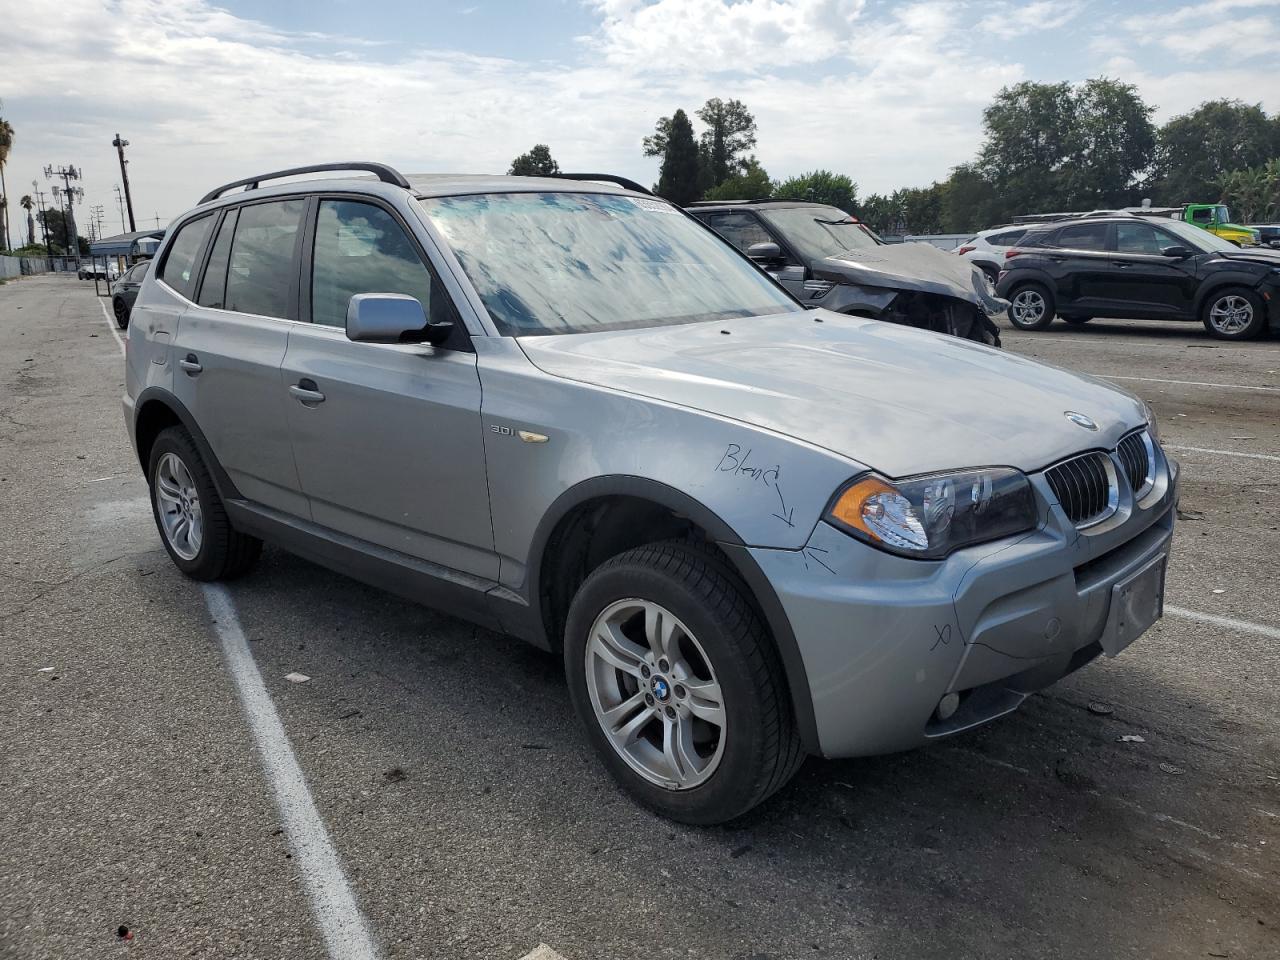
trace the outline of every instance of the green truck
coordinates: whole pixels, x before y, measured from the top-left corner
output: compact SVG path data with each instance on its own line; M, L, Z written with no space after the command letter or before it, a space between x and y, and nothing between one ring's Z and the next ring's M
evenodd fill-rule
M1251 227L1231 223L1229 208L1224 204L1187 203L1179 207L1159 208L1149 207L1129 208L1129 212L1141 215L1162 216L1181 220L1204 229L1239 246L1256 245L1260 243L1260 233Z

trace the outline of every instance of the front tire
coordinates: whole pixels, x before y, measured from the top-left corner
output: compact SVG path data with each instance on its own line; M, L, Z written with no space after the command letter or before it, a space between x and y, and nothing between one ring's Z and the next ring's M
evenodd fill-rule
M1264 304L1255 292L1245 287L1231 287L1213 292L1206 300L1202 308L1202 321L1207 331L1216 338L1227 340L1245 340L1254 338L1260 335L1266 323Z
M684 541L667 541L624 551L592 572L577 591L568 614L563 650L571 699L595 749L615 779L639 802L672 820L701 825L723 823L744 814L785 785L804 759L782 666L767 631L736 575L713 555Z
M1021 330L1043 330L1051 324L1055 315L1055 306L1052 294L1043 285L1036 283L1025 283L1014 287L1010 292L1008 313L1009 319L1013 326Z
M232 528L207 466L186 429L176 425L161 432L151 450L148 474L154 518L166 550L179 570L196 580L207 581L230 579L245 573L257 562L263 543Z

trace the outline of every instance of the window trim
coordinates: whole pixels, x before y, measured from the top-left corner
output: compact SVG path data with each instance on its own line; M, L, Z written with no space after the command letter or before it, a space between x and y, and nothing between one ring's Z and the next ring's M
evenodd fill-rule
M405 219L395 207L378 196L347 191L324 191L311 194L312 203L306 213L298 278L299 300L298 321L316 329L343 329L315 323L313 315L312 292L316 235L320 205L325 201L343 201L365 203L385 211L405 234L423 266L428 272L432 283L445 298L452 322L466 336L455 346L437 346L436 349L445 349L457 352L474 352L473 335L464 322L455 300L429 257L425 248Z

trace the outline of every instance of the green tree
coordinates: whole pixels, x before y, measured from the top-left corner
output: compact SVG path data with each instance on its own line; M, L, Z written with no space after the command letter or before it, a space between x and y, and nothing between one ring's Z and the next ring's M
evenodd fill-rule
M1204 103L1189 113L1173 118L1160 129L1152 189L1159 202L1172 205L1188 202L1211 202L1219 197L1223 177L1232 172L1262 165L1280 155L1280 117L1268 118L1260 105L1247 105L1237 100L1218 100Z
M28 236L28 245L34 244L35 240L34 235L34 222L32 212L35 205L33 198L29 195L23 195L20 199L19 204L26 212Z
M1024 82L1002 90L983 115L985 137L976 166L982 177L990 182L998 199L997 219L1023 213L1122 205L1132 201L1141 175L1151 164L1156 136L1150 119L1151 111L1131 85L1100 77L1076 87L1066 82L1051 84Z
M837 207L852 215L857 207L857 185L850 177L825 170L815 170L796 177L790 178L777 184L773 192L773 196L779 198L807 200Z
M519 155L512 163L507 175L520 176L548 176L560 173L559 165L552 156L548 144L536 144L526 153Z
M669 130L665 142L665 150L656 192L664 198L680 206L686 206L699 198L701 191L699 185L699 150L694 137L692 125L684 111L678 108L670 119Z
M68 231L66 214L64 210L53 208L47 208L37 214L37 218L42 224L44 229L47 233L49 243L54 253L60 253L69 249L68 244Z
M1245 224L1264 219L1275 206L1275 198L1280 187L1276 180L1280 177L1280 161L1273 161L1267 165L1231 172L1223 176L1219 182L1222 200L1230 204L1234 218Z
M998 218L998 199L994 186L971 164L961 164L952 170L942 202L942 233L965 233L974 232L992 225Z
M6 248L10 234L7 190L4 180L4 174L14 137L14 129L8 121L0 117L0 203L2 203L2 222L0 222L0 249ZM0 100L0 108L4 104Z
M932 186L921 188L906 188L894 192L890 200L900 212L905 234L930 234L943 232L943 209L946 186L935 182Z
M744 170L748 152L757 145L755 118L741 101L733 99L727 101L711 97L697 113L697 117L708 127L701 135L700 143L711 186L718 186L735 174Z
M734 174L718 185L710 188L703 195L704 200L737 200L769 198L772 194L774 186L767 173L753 157L744 161L744 168L742 172Z
M892 236L904 233L901 212L892 197L879 194L871 194L858 203L855 215L875 232Z

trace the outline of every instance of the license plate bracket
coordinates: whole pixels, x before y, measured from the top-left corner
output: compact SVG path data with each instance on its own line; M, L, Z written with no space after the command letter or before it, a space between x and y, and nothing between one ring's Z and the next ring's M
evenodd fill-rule
M1121 581L1113 585L1107 626L1101 639L1101 645L1105 654L1114 658L1163 616L1163 608L1168 554L1161 554Z

